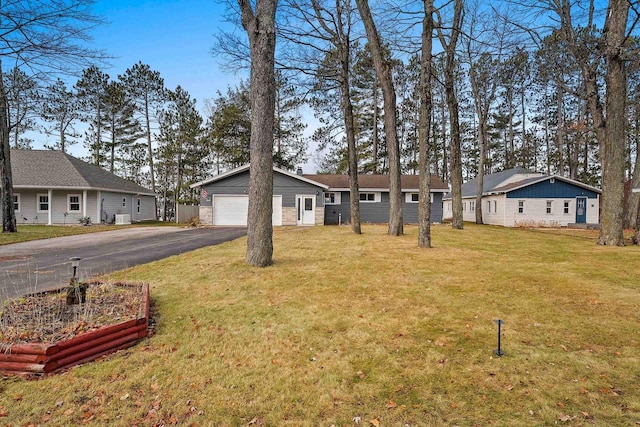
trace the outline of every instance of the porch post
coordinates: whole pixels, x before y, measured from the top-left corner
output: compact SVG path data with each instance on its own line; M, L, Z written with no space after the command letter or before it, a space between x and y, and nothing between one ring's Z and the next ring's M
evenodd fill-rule
M48 221L47 225L52 225L52 221L53 201L53 193L52 189L48 189L48 200L49 204L48 209Z
M87 190L83 190L82 198L82 216L85 217L87 216Z
M101 216L101 191L98 190L97 193L97 197L96 216L97 224L101 224L102 219Z

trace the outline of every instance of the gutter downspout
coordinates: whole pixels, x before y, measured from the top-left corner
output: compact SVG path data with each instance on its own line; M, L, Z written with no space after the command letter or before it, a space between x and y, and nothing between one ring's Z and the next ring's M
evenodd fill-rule
M47 225L52 225L52 221L53 201L53 191L52 189L48 189L48 199L49 203L48 212L48 221Z

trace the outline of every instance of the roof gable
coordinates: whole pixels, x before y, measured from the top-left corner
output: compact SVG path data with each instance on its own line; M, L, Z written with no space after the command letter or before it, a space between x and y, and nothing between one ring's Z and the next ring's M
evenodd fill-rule
M247 164L225 172L196 183L190 185L190 188L200 187L206 185L222 180L241 173L248 172L251 164ZM273 171L281 174L304 182L318 187L324 189L329 188L325 184L315 181L304 176L281 169L274 166Z
M117 176L95 165L90 164L60 151L46 150L10 150L13 186L17 188L64 188L104 190L129 193L154 195L152 191L133 182Z

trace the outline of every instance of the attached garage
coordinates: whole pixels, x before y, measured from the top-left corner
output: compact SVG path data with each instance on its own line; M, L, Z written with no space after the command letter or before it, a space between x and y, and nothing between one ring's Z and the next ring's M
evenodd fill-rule
M222 226L247 226L248 210L248 195L212 195L213 213L213 225ZM282 226L282 196L277 195L273 197L273 215L272 220L274 226Z

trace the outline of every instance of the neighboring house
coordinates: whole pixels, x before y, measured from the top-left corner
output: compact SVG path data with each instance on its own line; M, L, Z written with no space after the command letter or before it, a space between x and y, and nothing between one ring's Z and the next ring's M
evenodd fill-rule
M358 175L358 182L360 197L360 218L362 223L387 223L389 219L389 210L390 206L389 189L390 180L388 175ZM325 192L325 224L336 224L350 221L350 198L349 179L347 175L316 174L318 175L303 175L307 178L327 185L329 189ZM403 175L401 178L403 222L408 223L418 223L418 207L419 175ZM431 204L431 222L436 223L443 221L442 198L449 190L446 184L436 176L432 175L430 184Z
M78 224L81 218L89 217L92 223L113 222L126 223L132 221L155 220L155 193L133 182L121 178L97 166L88 163L60 151L44 150L10 150L13 185L14 205L17 224Z
M274 167L273 202L273 226L318 225L350 222L348 177L344 175L304 175L290 172ZM201 196L199 212L200 222L207 225L228 226L247 226L248 208L249 165L245 165L194 184L190 188L200 188ZM389 177L380 175L360 175L359 180L361 195L361 222L388 223L389 207ZM403 176L403 217L406 222L417 223L417 210L418 176ZM440 222L442 218L442 196L448 189L438 178L432 178L432 222Z
M510 227L517 226L566 226L574 223L597 224L599 220L600 190L580 182L563 177L532 172L522 168L516 168L484 176L482 200L483 223ZM476 178L462 185L463 220L475 222L477 179ZM452 219L452 205L451 194L446 194L444 200L444 219Z

